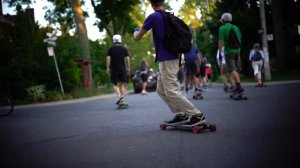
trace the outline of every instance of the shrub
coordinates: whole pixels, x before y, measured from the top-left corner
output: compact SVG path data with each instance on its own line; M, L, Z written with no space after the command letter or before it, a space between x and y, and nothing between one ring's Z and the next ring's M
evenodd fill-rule
M26 89L27 94L27 98L30 100L37 101L37 100L41 100L45 99L45 85L35 85L37 86L32 86Z

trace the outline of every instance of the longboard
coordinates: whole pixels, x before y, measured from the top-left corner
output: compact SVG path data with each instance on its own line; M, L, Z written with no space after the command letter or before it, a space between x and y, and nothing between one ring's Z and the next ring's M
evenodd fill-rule
M248 99L246 95L243 93L238 93L236 94L231 94L230 97L231 99L238 100L247 100Z
M118 104L117 108L118 110L123 109L127 109L129 105L126 103L124 104Z
M164 123L160 124L160 126L161 131L162 130L166 130L167 127L172 127L178 129L191 129L193 133L200 133L204 130L209 130L211 132L216 131L216 125L214 124L207 123L194 126L187 126L183 124L175 124L177 125Z

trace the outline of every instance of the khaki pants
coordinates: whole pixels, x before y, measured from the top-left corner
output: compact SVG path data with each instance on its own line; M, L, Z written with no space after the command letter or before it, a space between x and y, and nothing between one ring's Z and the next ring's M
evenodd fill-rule
M177 80L177 73L179 69L179 64L178 60L169 60L171 61L167 61L161 62L159 64L159 71L160 73L158 79L157 88L157 92L160 97L164 100L169 107L171 111L177 115L188 114L186 115L192 116L201 113L186 97L181 94Z

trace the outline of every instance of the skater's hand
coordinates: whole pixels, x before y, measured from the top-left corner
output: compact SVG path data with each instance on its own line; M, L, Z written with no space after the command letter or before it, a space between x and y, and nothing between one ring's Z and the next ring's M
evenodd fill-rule
M140 28L136 27L138 28L134 28L134 32L133 35L135 39L140 30Z
M110 69L106 69L106 72L109 76L110 74Z

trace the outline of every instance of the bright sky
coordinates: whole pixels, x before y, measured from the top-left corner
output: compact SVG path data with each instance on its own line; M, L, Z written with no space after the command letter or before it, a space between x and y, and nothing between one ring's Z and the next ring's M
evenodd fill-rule
M106 33L101 33L97 27L93 25L97 19L95 16L90 0L87 0L85 4L84 10L89 12L89 16L86 20L86 23L88 34L89 39L93 40L102 39L105 34ZM44 16L46 11L42 8L45 6L51 6L51 2L50 4L47 0L39 0L35 3L30 5L31 8L34 8L35 16L35 20L42 26L46 26L47 24L46 19L45 21ZM184 0L171 0L170 2L170 6L174 9L174 13L177 14L178 11L184 2ZM5 14L9 14L13 15L16 13L13 8L8 8L7 4L5 2L3 5L3 13ZM148 15L154 11L150 9L148 10L147 11L147 15ZM27 6L23 6L24 9Z

